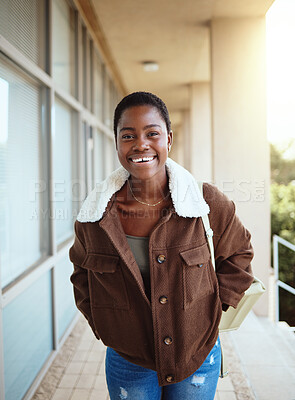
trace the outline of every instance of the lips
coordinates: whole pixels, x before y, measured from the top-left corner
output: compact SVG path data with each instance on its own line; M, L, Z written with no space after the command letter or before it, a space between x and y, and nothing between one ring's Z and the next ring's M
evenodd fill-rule
M135 155L137 156L133 156L129 157L129 159L132 163L139 164L152 162L158 156L154 155L148 156L149 155L141 156Z

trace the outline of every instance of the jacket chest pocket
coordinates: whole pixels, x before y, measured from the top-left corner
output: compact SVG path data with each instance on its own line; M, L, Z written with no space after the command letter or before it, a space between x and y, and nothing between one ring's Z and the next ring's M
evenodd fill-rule
M214 292L214 288L210 274L210 253L206 242L204 245L195 248L180 252L181 257L183 262L182 266L183 286L183 309L189 308L192 303L201 298Z
M95 307L106 308L129 309L129 303L126 286L120 262L119 256L93 253L88 253L82 265L82 267L88 270L90 298L91 306Z

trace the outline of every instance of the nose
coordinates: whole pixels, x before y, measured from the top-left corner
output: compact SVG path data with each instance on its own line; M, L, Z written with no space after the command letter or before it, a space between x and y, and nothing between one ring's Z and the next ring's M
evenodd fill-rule
M148 149L149 149L149 145L148 140L144 137L139 136L136 140L133 146L133 149L138 151L142 151Z

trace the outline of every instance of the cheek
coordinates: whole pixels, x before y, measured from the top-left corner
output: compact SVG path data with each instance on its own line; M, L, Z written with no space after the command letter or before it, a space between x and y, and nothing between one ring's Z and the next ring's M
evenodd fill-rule
M125 159L124 158L124 157L121 151L119 150L121 149L117 149L117 155L119 160Z
M118 141L117 140L116 147L118 154L120 154L124 153L125 150L124 149L125 145L124 147L124 143L123 145L122 142Z
M118 159L119 159L121 163L127 162L126 157L126 153L127 155L128 151L129 150L125 149L125 146L119 143L117 145L117 153Z
M164 152L168 151L166 152L168 152L169 143L169 139L167 138L166 137L165 142L164 140L161 144L161 150Z

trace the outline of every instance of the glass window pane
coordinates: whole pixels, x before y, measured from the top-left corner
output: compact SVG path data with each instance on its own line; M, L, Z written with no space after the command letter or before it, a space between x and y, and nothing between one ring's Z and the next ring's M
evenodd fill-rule
M88 145L88 158L89 184L89 188L90 192L93 188L94 186L94 146L93 133L93 129L91 126L89 129L89 135L87 143Z
M73 271L72 265L68 257L58 262L55 268L56 299L57 309L58 335L59 340L60 340L71 322L76 314L77 310L75 304L73 294L73 289L72 285L70 281L70 277Z
M94 75L93 69L94 65L93 55L94 51L93 41L91 40L90 39L89 46L89 52L90 50L89 57L90 64L89 71L89 98L90 96L89 109L92 111L90 112L94 112L94 95L93 91L94 79L93 75Z
M93 91L93 76L92 55L93 45L88 35L87 30L84 25L82 28L82 44L83 66L83 102L84 106L92 111L93 105L93 101L92 97Z
M83 69L83 105L87 108L93 111L93 44L89 37L87 29L84 25L82 28L82 47Z
M51 283L50 270L40 278L8 305L3 309L3 332L4 354L5 397L5 400L21 400L50 354L52 350L52 323L51 290Z
M117 95L117 91L115 86L113 82L111 80L110 85L110 117L111 119L114 112L115 108L117 104L117 100L118 96Z
M94 174L95 180L96 182L100 182L105 179L104 168L104 157L103 138L103 134L102 132L98 130L94 130Z
M108 137L105 136L104 138L104 142L105 162L105 171L107 177L115 168L114 167L115 150L114 141Z
M87 36L87 30L85 26L83 26L82 29L82 43L83 71L83 103L86 108L87 106L87 97L88 87L87 83L88 67L88 54L87 43L88 45Z
M110 80L108 75L105 69L104 70L104 123L110 128L111 128L112 122L111 109L110 104L111 106L111 99L110 84Z
M116 169L120 167L121 165L121 164L118 158L117 153L118 152L115 152L114 161L114 169Z
M1 281L2 287L7 285L47 253L48 240L44 237L48 234L47 220L48 216L45 202L47 191L45 176L46 155L42 153L43 143L41 124L42 91L39 85L3 59L0 59L0 191L0 251Z
M85 121L83 124L84 139L85 145L85 173L86 183L87 193L88 193L93 189L94 169L94 165L93 154L94 150L93 141L93 131L92 127L89 127Z
M53 0L53 76L54 80L65 90L75 96L76 95L75 78L75 14L73 9L68 4L66 0Z
M53 159L54 163L54 216L55 223L57 244L59 244L70 237L73 233L73 217L74 213L72 201L72 185L74 181L72 161L72 153L74 150L73 138L74 122L74 113L71 108L57 98L55 99L55 123L54 146L54 155Z
M0 3L0 34L2 35L14 46L32 61L44 69L45 67L45 54L46 46L45 40L46 34L45 11L45 0L28 0L24 1L16 0L2 0Z
M97 51L95 51L94 60L94 112L97 117L102 121L103 101L103 65L99 55Z

